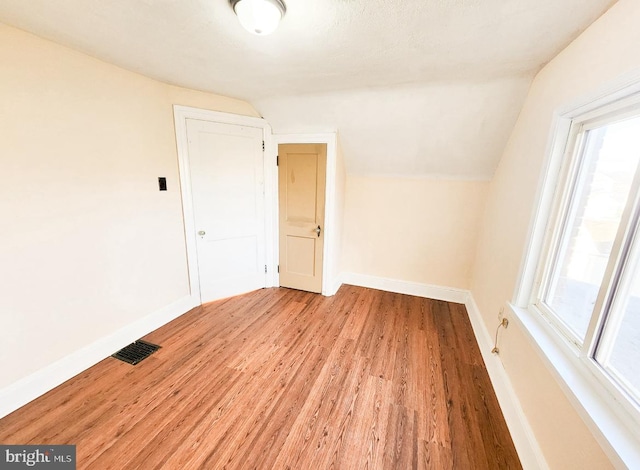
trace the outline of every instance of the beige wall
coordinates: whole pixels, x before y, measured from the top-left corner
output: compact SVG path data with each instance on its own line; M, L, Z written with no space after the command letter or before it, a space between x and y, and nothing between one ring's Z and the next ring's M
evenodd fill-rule
M345 240L343 250L343 270L347 272L440 286L466 289L470 287L470 278L480 220L489 182L480 181L444 180L424 178L374 177L347 175L345 219Z
M499 308L507 301L512 299L524 252L542 165L545 155L554 110L598 89L621 75L638 69L640 62L637 46L640 42L640 3L635 0L621 0L540 72L534 81L520 116L490 187L478 248L472 285L472 292L490 332L496 327ZM601 469L610 467L610 463L581 419L574 410L517 325L514 321L504 334L500 350L505 367L550 467L559 468Z
M174 103L256 116L255 110L245 102L170 86L129 72L23 32L0 24L0 130L0 167L2 178L0 189L0 340L1 388L189 294L172 107ZM158 192L157 176L167 177L169 191Z

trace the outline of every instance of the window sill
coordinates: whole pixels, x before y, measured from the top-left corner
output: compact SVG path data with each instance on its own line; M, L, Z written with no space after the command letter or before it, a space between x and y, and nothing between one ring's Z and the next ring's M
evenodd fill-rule
M615 466L619 468L640 468L640 441L637 426L618 415L620 407L616 400L591 372L574 351L552 328L539 313L508 304L515 320L522 326L535 348L544 360L547 367L553 373L567 396L577 410Z

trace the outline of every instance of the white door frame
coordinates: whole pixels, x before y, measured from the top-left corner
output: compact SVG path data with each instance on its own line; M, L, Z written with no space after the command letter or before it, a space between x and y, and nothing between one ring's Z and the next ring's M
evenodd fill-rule
M316 133L312 134L274 134L271 140L273 147L270 153L276 159L279 144L302 144L306 143L319 144L327 144L326 190L325 195L325 217L323 229L325 236L324 242L323 265L322 294L326 296L334 295L336 281L333 277L335 261L333 254L335 250L334 243L334 232L336 228L335 220L336 214L335 188L336 183L337 147L337 133ZM273 247L273 266L277 266L279 261L279 228L278 219L279 215L278 196L278 172L274 162L275 171L270 175L273 179L272 186L275 190L269 195L275 199L271 202L267 196L266 205L272 205L273 214L270 228L266 231L275 235ZM279 277L276 272L273 281L275 285L279 286Z
M273 193L276 193L275 201L277 205L277 185L273 185L273 172L277 182L277 171L274 172L276 156L273 152L271 128L264 119L201 109L178 105L173 105L181 192L190 291L190 295L197 305L201 305L200 296L200 288L194 215L189 160L187 131L186 120L191 119L258 128L262 129L263 137L265 144L264 161L265 191L265 259L267 265L267 274L272 273L266 276L266 288L275 285L273 280L277 278L276 268L278 259L273 254L273 246L277 244L278 239L269 221L273 219Z

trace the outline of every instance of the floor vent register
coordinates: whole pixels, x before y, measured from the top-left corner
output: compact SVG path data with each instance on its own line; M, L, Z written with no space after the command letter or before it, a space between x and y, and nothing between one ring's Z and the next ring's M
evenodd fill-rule
M137 364L148 357L160 348L161 346L157 345L141 340L137 340L111 356L115 358L133 365Z

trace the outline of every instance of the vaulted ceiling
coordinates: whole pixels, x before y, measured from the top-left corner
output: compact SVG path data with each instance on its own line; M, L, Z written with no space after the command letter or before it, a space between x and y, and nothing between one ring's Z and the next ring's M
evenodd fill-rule
M488 178L493 172L534 74L616 1L607 0L286 0L287 12L279 28L272 36L256 37L241 29L227 0L0 0L0 21L34 33L116 65L168 83L248 100L272 125L275 132L339 131L349 171L372 174L437 175L470 178Z

